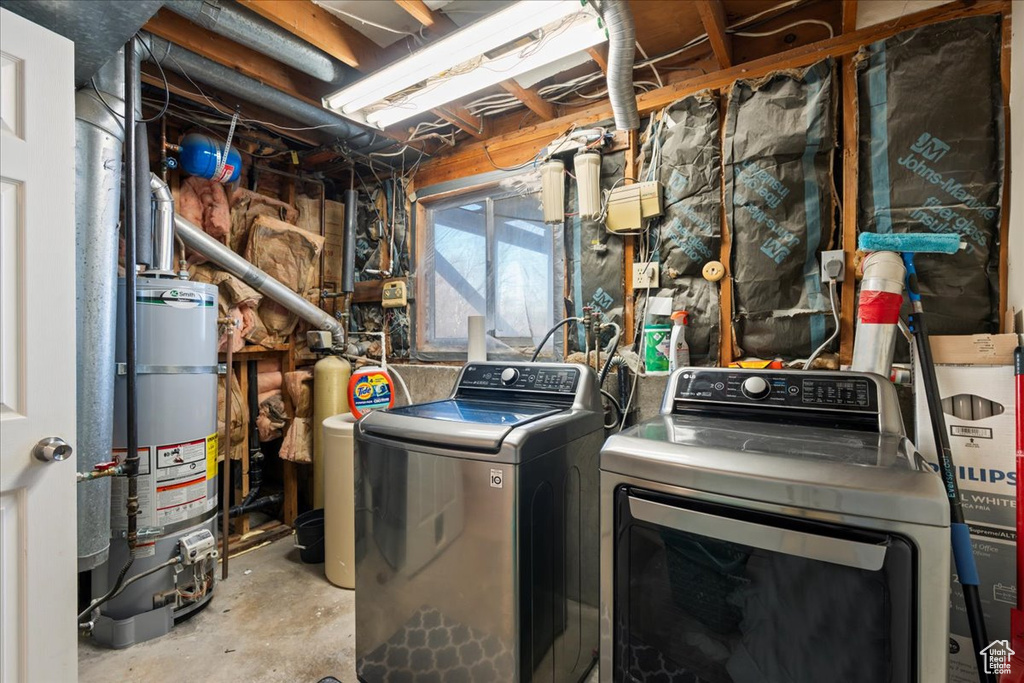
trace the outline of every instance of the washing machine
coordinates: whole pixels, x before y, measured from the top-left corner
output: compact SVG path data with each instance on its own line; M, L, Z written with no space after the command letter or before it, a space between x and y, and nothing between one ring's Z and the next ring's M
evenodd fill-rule
M950 534L948 505L941 480L906 439L894 387L882 377L856 373L682 368L669 378L660 416L609 438L601 452L601 682L624 681L736 682L848 681L931 682L946 680L949 596Z
M356 425L355 452L361 479L356 507L356 656L358 677L366 683L412 680L488 683L525 681L576 682L583 678L595 662L598 650L599 560L599 472L597 458L604 437L603 412L596 376L588 367L568 364L476 362L464 366L449 399L370 413Z

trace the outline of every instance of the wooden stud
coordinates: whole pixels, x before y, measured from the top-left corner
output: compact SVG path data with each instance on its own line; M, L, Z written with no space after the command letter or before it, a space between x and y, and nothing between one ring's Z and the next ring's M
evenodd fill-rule
M633 278L636 236L627 234L624 238L624 292L623 339L626 344L632 344L634 339L635 321L635 294L633 284ZM637 160L639 153L638 132L631 129L628 133L628 147L625 154L625 161L624 174L625 178L636 178Z
M365 36L327 11L309 0L238 0L243 5L308 42L346 64L365 72L378 67L379 47Z
M857 240L859 137L858 105L856 71L852 55L841 58L841 98L843 115L842 160L843 177L841 225L841 245L844 252L846 277L841 285L840 322L840 365L848 365L852 359L855 332L854 317L856 287L855 260Z
M483 118L472 114L467 109L456 103L450 103L431 111L432 112L465 132L471 136L478 139L482 139L486 137L486 123Z
M734 360L733 297L733 286L731 262L731 239L728 221L726 186L726 127L724 107L720 107L720 139L722 164L720 172L721 188L720 212L721 240L719 261L723 264L725 273L719 281L720 319L720 331L719 366L726 367ZM721 101L726 108L728 105L728 94L723 91Z
M714 54L721 68L728 68L733 65L732 48L732 38L726 31L727 24L724 9L721 0L696 0L695 4L704 27Z
M421 0L395 0L396 4L412 16L425 27L433 27L435 24L435 13Z
M244 429L244 435L239 443L242 447L242 456L237 462L240 468L240 484L234 487L236 504L240 504L249 493L250 447L250 430L247 423ZM243 358L234 362L238 369L238 382L243 402L248 402L248 376L247 359ZM250 527L248 514L243 514L233 520L233 525L234 532L240 535L246 534ZM255 416L249 415L248 420L254 420ZM227 393L225 400L229 400L231 394ZM231 372L235 373L235 368L231 368Z
M282 510L283 522L287 525L291 526L298 514L298 466L294 461L284 460L282 464L283 484L283 495L284 499ZM295 371L295 362L294 355L290 350L281 357L282 369L283 373ZM290 398L286 398L286 407L290 406ZM294 407L289 407L290 414L294 414ZM309 467L310 477L312 472L312 467Z
M857 16L857 0L842 0L841 19L841 27L842 33L849 33L856 30Z

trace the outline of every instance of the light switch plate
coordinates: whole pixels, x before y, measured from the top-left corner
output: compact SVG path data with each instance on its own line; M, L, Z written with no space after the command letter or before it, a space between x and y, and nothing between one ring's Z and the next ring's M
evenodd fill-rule
M408 306L408 300L406 282L402 279L384 282L382 290L382 308L398 308Z
M659 279L659 262L638 262L633 265L633 290L652 288L658 287Z

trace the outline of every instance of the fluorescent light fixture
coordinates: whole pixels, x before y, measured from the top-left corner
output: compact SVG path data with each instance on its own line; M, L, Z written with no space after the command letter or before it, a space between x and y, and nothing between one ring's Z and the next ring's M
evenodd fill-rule
M382 128L499 82L553 62L604 41L604 30L600 28L593 9L580 4L580 0L523 0L478 21L411 55L323 99L325 107L359 119L361 112L384 101L385 106L369 113L364 119ZM549 29L539 40L490 60L485 54L545 27ZM386 100L405 90L425 82L424 88L412 92L399 103L388 107ZM460 65L474 66L461 73L449 74L444 73Z

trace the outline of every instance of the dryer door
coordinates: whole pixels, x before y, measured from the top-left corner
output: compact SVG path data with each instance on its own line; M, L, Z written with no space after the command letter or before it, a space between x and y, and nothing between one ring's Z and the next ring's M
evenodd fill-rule
M623 486L616 492L614 681L674 680L749 683L768 681L913 681L914 624L913 545L897 536L682 499Z

